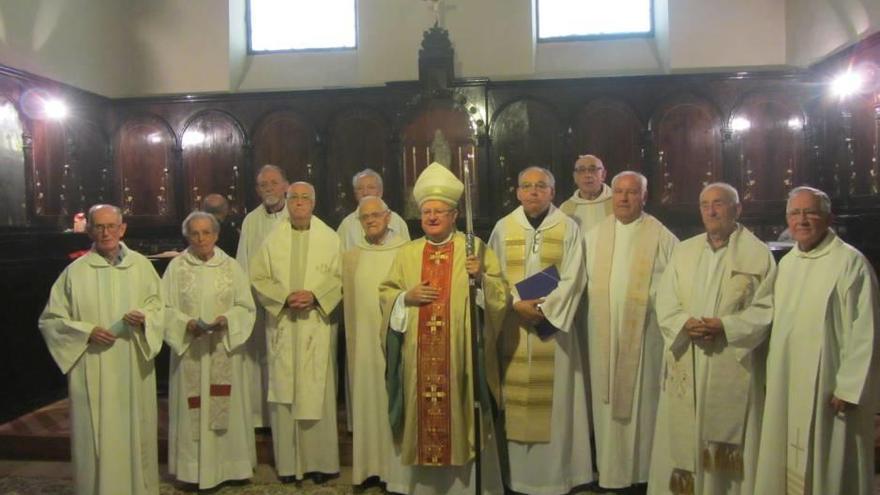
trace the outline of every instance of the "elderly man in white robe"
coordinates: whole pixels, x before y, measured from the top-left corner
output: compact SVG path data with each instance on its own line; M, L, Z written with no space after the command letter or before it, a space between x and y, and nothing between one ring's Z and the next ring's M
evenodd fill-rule
M346 328L347 365L350 370L357 370L352 377L351 389L353 420L353 438L352 483L364 485L381 480L388 481L392 470L401 463L399 458L394 458L391 431L388 419L388 396L385 387L385 360L382 339L382 317L377 287L387 276L391 265L400 247L408 241L389 228L392 213L382 199L375 196L366 196L360 200L357 214L366 235L344 254L342 260L343 303Z
M286 195L290 221L281 224L272 231L251 261L250 277L258 298L267 312L266 339L268 363L268 398L276 471L282 482L290 483L308 476L318 485L339 472L338 434L336 420L336 344L337 328L333 313L341 299L340 254L339 239L335 232L313 214L316 199L314 186L305 182L296 182L289 187Z
M444 166L435 162L422 171L413 188L413 195L419 206L424 237L410 242L401 247L380 290L388 365L386 381L389 392L389 415L404 468L387 483L388 491L413 495L427 494L474 493L476 468L475 454L478 444L481 452L482 489L484 493L504 493L489 395L500 400L500 389L496 341L507 307L507 288L495 255L479 239L475 239L474 255L467 255L465 236L455 230L459 200L465 185ZM483 346L478 363L472 362L471 344L472 318L469 301L469 277L479 286L475 299L483 308ZM474 364L478 368L481 434L477 443L474 408Z
M243 270L248 274L251 259L258 251L267 235L279 224L289 221L288 211L285 205L284 195L289 185L283 170L275 165L268 164L261 167L256 177L256 188L261 201L260 205L247 214L242 224L236 258ZM250 385L249 400L253 418L253 427L264 427L269 426L267 402L268 385L265 340L266 313L257 299L257 313L252 335L247 343L244 363L246 380Z
M201 489L210 489L225 481L250 479L256 464L255 438L243 364L244 346L251 333L255 317L255 308L248 279L237 262L216 245L221 225L213 214L196 211L187 216L182 225L182 231L190 246L185 252L171 261L162 278L166 325L165 340L171 349L169 380L169 407L168 470L177 479Z
M713 183L705 186L698 201L705 232L676 245L657 294L657 315L665 343L665 367L658 410L648 489L649 494L734 495L751 495L753 491L763 402L763 368L772 313L772 290L776 264L766 244L737 222L742 210L738 192L727 183Z
M368 196L383 198L383 178L374 170L367 168L352 176L352 185L356 202L359 204L362 199ZM349 250L364 239L365 230L358 216L358 209L355 210L344 218L337 229L337 234L339 235L343 252ZM389 209L390 220L388 229L396 237L405 241L410 241L410 236L407 224L400 215Z
M539 167L529 167L518 174L517 198L522 205L497 222L488 244L497 254L508 283L515 284L551 266L555 266L560 276L557 286L543 297L524 300L511 284L513 311L508 313L500 338L503 400L505 412L505 428L510 469L508 485L514 492L545 495L566 494L574 487L591 482L593 478L589 420L582 364L580 358L578 331L573 322L584 287L582 235L574 221L552 205L556 180L550 171Z
M780 261L774 291L774 314L767 361L767 393L761 436L755 491L757 495L794 494L830 494L868 495L874 493L874 428L877 394L877 339L879 306L877 278L869 262L859 251L839 238L830 228L832 222L831 201L823 191L808 187L799 187L791 191L786 207L787 224L797 245Z
M90 208L87 217L87 231L93 242L89 252L66 267L52 287L48 302L39 319L39 328L55 361L68 378L71 407L71 452L76 494L158 494L157 408L154 358L161 349L163 334L163 306L160 296L160 280L150 261L121 242L127 228L119 208L109 205L97 205Z
M607 172L600 158L589 154L579 156L574 165L573 178L577 187L572 196L560 205L560 209L566 214L573 218L578 225L582 233L585 233L612 213L612 194L611 189L605 182Z
M599 485L604 488L623 488L647 482L660 383L661 364L663 359L663 340L654 311L657 288L678 238L652 216L643 212L647 194L647 179L637 172L623 171L612 179L613 213L586 234L586 262L588 282L588 324L589 358Z

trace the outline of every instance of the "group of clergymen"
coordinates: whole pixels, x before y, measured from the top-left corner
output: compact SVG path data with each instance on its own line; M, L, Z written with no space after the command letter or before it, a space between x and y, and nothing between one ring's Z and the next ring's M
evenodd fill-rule
M369 168L352 178L359 207L334 231L314 215L315 189L305 181L289 184L280 168L266 164L256 178L262 204L245 217L235 260L215 246L221 226L211 213L193 211L182 224L189 248L171 261L161 280L148 259L119 242L127 229L118 207L98 204L87 213L93 250L69 265L54 285L39 324L53 358L68 376L72 416L72 455L78 494L158 493L156 388L153 361L164 340L171 348L168 471L179 480L205 489L230 480L249 480L256 465L254 426L271 426L276 470L281 482L323 481L339 472L336 400L336 306L343 305L353 450L352 483L381 479L389 493L444 493L473 491L475 445L480 445L482 488L493 493L565 494L580 485L674 494L869 494L873 491L878 289L875 273L863 255L834 234L829 196L818 189L798 187L787 198L786 221L796 244L777 266L766 244L737 222L742 209L736 189L724 182L705 185L698 200L705 232L682 242L644 210L648 182L639 172L621 172L605 185L606 172L599 158L585 154L574 163L573 178L579 189L558 208L554 206L555 178L546 168L530 167L519 173L516 195L521 205L497 223L486 245L477 239L475 255L467 255L465 236L455 228L464 185L445 167L434 162L421 173L412 190L425 236L411 242L405 222L382 201L382 178ZM472 317L480 317L483 346L473 364L470 333ZM531 295L536 273L559 273L539 298ZM475 280L479 316L470 314L469 278ZM481 438L475 439L474 398L481 398Z

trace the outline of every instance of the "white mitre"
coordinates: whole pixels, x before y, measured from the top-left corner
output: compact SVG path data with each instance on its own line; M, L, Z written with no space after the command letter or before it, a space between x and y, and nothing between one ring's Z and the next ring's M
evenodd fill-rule
M437 200L442 201L452 206L457 206L459 200L464 190L464 185L449 169L438 163L434 162L423 170L416 181L413 190L413 195L416 202L420 207L425 201L432 200Z

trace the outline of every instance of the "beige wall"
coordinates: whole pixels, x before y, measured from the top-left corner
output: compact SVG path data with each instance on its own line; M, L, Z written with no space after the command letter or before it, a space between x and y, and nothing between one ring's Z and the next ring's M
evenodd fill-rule
M130 93L128 86L130 64L127 56L129 52L128 22L129 0L0 0L0 63L98 93L113 96Z
M787 20L786 24L787 38L787 56L789 63L801 66L807 66L820 60L832 53L880 30L880 0L787 0Z
M417 78L417 56L423 32L434 20L425 3L413 0L359 0L358 50L247 56L246 50L245 0L0 0L0 62L108 96L116 96L368 86ZM809 64L875 31L880 27L880 1L868 0L655 0L655 37L566 43L536 43L534 39L534 0L451 1L443 19L456 49L456 75L511 79L707 71L738 68L749 69Z

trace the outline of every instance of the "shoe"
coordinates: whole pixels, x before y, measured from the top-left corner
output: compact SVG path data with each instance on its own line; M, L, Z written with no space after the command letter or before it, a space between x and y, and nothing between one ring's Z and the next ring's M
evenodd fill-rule
M297 479L296 480L296 476L279 476L279 481L283 484L289 484L296 483Z
M323 473L317 472L311 475L311 478L314 484L318 485L322 485L328 481L330 477L329 475Z

